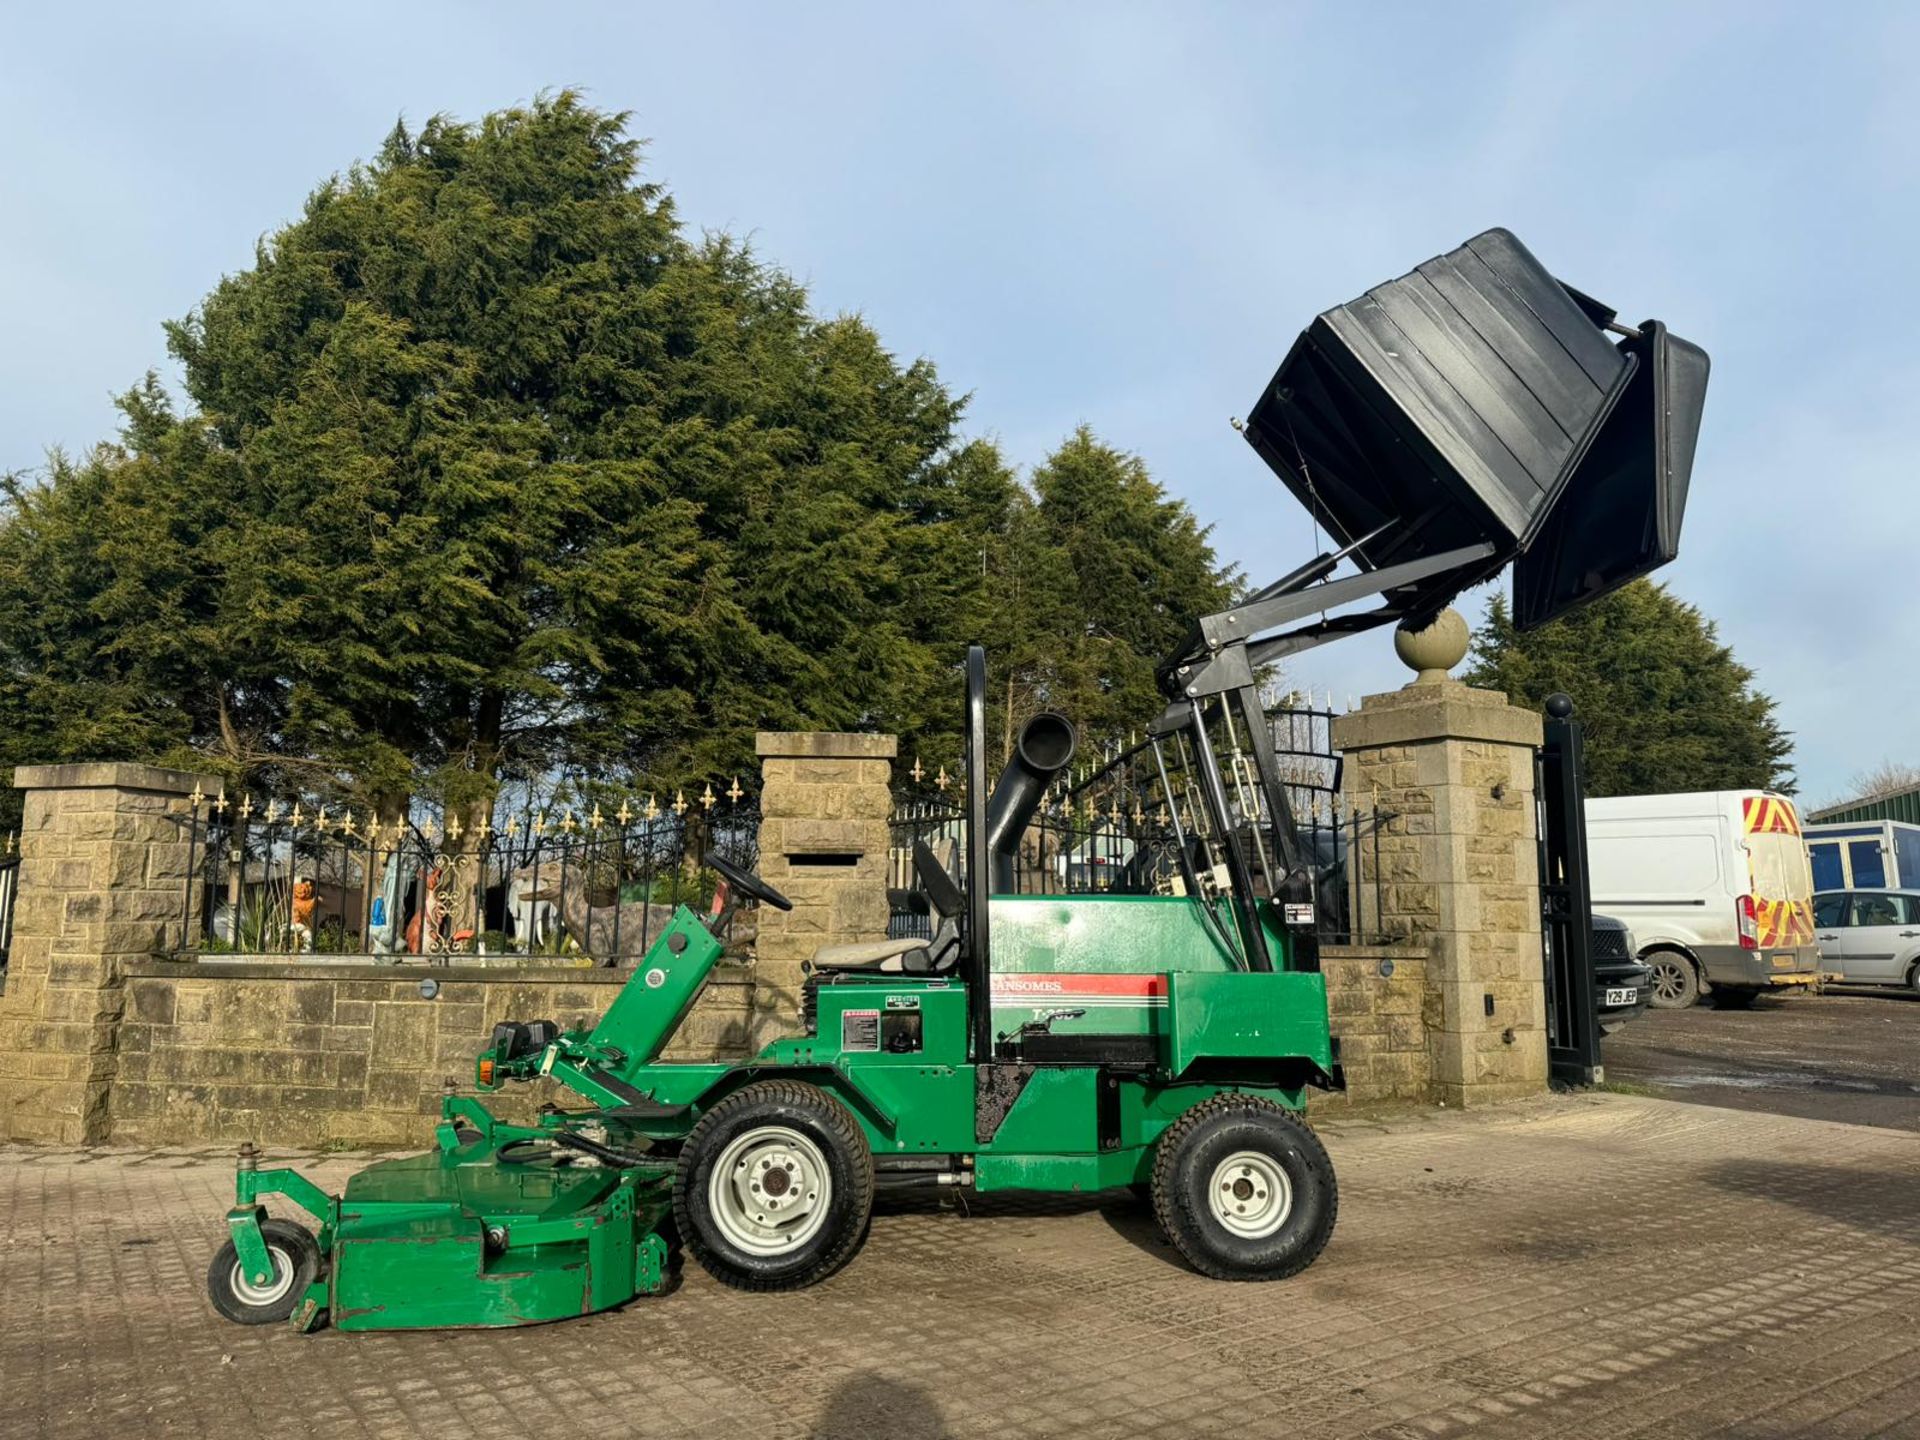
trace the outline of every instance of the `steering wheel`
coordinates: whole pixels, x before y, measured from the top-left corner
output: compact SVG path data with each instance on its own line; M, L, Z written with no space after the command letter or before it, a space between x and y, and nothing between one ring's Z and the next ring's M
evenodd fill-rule
M793 903L760 877L733 864L717 854L708 854L704 860L725 879L734 890L743 895L770 905L782 911L790 911Z

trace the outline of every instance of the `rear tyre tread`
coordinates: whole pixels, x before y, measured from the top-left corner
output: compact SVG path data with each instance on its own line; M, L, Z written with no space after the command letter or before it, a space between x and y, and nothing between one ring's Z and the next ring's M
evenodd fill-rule
M873 1158L864 1133L844 1104L822 1088L792 1079L753 1082L719 1102L701 1118L682 1144L673 1185L673 1217L683 1244L707 1272L727 1286L749 1292L774 1292L801 1289L824 1280L848 1263L864 1244L869 1228L874 1190ZM737 1131L749 1127L756 1118L792 1125L796 1119L809 1122L816 1138L828 1149L838 1191L832 1203L841 1213L796 1253L772 1263L733 1250L712 1228L707 1201L707 1168Z

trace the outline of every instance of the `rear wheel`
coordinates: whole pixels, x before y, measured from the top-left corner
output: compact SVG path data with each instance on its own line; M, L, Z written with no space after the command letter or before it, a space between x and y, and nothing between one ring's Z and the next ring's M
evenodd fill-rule
M851 1259L865 1240L873 1194L873 1161L864 1134L846 1108L826 1091L798 1081L758 1082L721 1101L694 1126L679 1155L673 1195L675 1219L687 1248L712 1275L735 1288L766 1291L804 1288L827 1277Z
M1328 1242L1337 1217L1337 1186L1329 1158L1316 1136L1298 1117L1272 1101L1243 1093L1216 1096L1190 1109L1163 1134L1156 1148L1153 1185L1155 1215L1164 1233L1194 1268L1219 1280L1268 1280L1289 1277L1308 1267Z
M229 1239L216 1254L207 1274L208 1293L215 1308L226 1318L239 1324L266 1324L284 1321L291 1315L318 1274L321 1257L317 1242L307 1230L291 1221L270 1217L259 1224L272 1266L272 1276L258 1284L248 1277L234 1241Z
M1690 959L1675 951L1654 951L1642 957L1652 972L1650 985L1649 1002L1654 1009L1686 1009L1696 1004L1700 996L1699 975Z

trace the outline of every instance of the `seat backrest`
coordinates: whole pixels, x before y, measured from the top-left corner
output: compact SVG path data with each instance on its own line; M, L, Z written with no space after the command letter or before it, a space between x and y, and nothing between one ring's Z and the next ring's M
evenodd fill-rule
M902 957L901 968L904 973L919 974L942 974L950 971L957 965L961 948L958 915L950 915L943 918L939 926L924 948L909 952Z
M934 913L944 917L958 917L965 908L964 896L956 883L924 839L916 839L912 854L915 873Z

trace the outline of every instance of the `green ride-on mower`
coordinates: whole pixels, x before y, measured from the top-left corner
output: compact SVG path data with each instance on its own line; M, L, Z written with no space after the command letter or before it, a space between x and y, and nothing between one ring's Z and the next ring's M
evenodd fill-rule
M1224 1280L1277 1280L1311 1265L1333 1233L1338 1195L1328 1155L1302 1116L1307 1089L1343 1084L1316 947L1316 858L1301 843L1258 689L1264 666L1338 636L1389 622L1421 629L1460 591L1514 565L1515 617L1537 625L1673 558L1706 381L1706 356L1653 321L1626 328L1600 303L1554 280L1508 232L1494 230L1316 319L1248 416L1248 439L1338 545L1230 609L1198 620L1158 673L1168 705L1141 743L1116 758L1157 782L1167 861L1147 894L1014 895L1021 835L1076 749L1073 727L1055 714L1029 720L990 797L986 773L986 655L975 646L965 662L964 803L955 865L916 843L912 865L934 924L929 938L822 949L804 986L802 1031L735 1063L667 1063L661 1055L722 954L728 919L742 902L789 908L771 884L715 855L727 899L711 917L680 908L593 1029L567 1032L545 1019L500 1024L476 1065L479 1090L545 1079L585 1104L509 1125L472 1097L448 1096L431 1151L367 1165L336 1195L243 1149L229 1236L208 1276L213 1303L230 1320L352 1330L523 1325L602 1311L664 1287L670 1227L711 1275L745 1290L797 1289L833 1275L863 1245L876 1189L909 1186L1064 1192L1144 1190L1167 1239L1196 1270ZM317 1232L264 1210L278 1195L312 1216ZM1374 609L1331 613L1378 595Z

